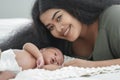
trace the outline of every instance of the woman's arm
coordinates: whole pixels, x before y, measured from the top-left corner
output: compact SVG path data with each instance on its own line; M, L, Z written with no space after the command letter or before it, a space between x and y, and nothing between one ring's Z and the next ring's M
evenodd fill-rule
M13 78L17 75L11 71L2 71L4 72L0 72L0 80L8 80Z
M48 70L52 70L50 71L54 70L62 68L63 67L58 65L52 64L48 64L50 65L45 65L41 68Z
M75 59L68 62L66 62L65 61L64 66L71 66L84 67L103 67L113 65L120 65L120 59L104 60L102 61L91 61L79 59Z

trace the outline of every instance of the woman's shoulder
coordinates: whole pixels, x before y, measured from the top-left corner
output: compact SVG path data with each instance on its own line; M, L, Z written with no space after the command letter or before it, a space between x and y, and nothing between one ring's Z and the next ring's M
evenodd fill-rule
M101 13L100 18L101 19L109 18L110 16L110 18L113 17L111 18L118 16L119 16L120 12L120 5L113 5L107 8Z
M109 28L113 27L112 25L119 25L120 23L120 5L111 5L113 6L109 7L103 11L104 12L100 15L99 20L99 27L101 27L104 28L102 27L106 28L111 29ZM120 26L113 26L115 27L119 27ZM110 26L111 26L112 27L110 27Z
M116 56L117 54L117 57L120 56L119 52L120 54L120 48L119 50L120 46L119 42L120 38L120 5L114 5L110 7L105 10L100 16L100 19L99 28L100 26L99 30L104 30L105 33L109 44L109 48L110 47L112 52L117 52L112 54Z
M113 13L112 14L117 11L119 12L120 10L120 5L113 5L109 7L102 11L104 12L100 15L105 15L106 13L109 14ZM111 12L111 13L110 13L110 12Z
M100 15L99 22L99 32L100 30L104 30L104 31L109 39L110 40L112 41L110 42L118 42L115 40L119 40L120 38L120 5L112 5L112 6L103 11L104 12Z

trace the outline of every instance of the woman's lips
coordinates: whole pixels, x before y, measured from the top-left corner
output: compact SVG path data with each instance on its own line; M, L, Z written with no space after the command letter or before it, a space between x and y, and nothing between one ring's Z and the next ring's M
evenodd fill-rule
M67 36L71 28L71 25L69 25L69 26L64 33L64 36Z

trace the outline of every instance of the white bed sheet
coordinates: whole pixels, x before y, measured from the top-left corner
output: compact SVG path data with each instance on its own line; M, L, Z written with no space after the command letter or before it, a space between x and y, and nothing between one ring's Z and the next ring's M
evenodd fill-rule
M110 73L97 75L90 77L88 77L88 79L95 80L120 80L120 72L116 72L118 73ZM86 80L83 78L69 78L67 79L63 79L66 80Z
M120 72L115 72L117 73L110 73L97 75L91 77L91 78L104 80L120 80Z
M34 70L32 69L23 71L18 74L15 79L11 79L14 80L120 80L120 67L119 65L115 65L113 66L104 67L98 68L82 68L74 67L68 66L70 67L65 67L61 69L54 71L50 71L42 69L38 70L40 69L34 69ZM90 77L85 77L86 75Z

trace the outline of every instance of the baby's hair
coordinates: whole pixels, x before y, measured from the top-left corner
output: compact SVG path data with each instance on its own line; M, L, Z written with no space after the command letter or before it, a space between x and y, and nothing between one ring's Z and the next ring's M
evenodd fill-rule
M50 49L50 48L54 49L58 49L59 48L52 47L45 47L40 49ZM60 50L61 49L59 49L59 50Z
M49 48L55 49L59 49L55 47L46 47L46 49L51 49Z
M62 51L58 48L54 47L45 47L40 49L58 49L62 52ZM63 56L63 60L64 58L64 54L62 53Z

